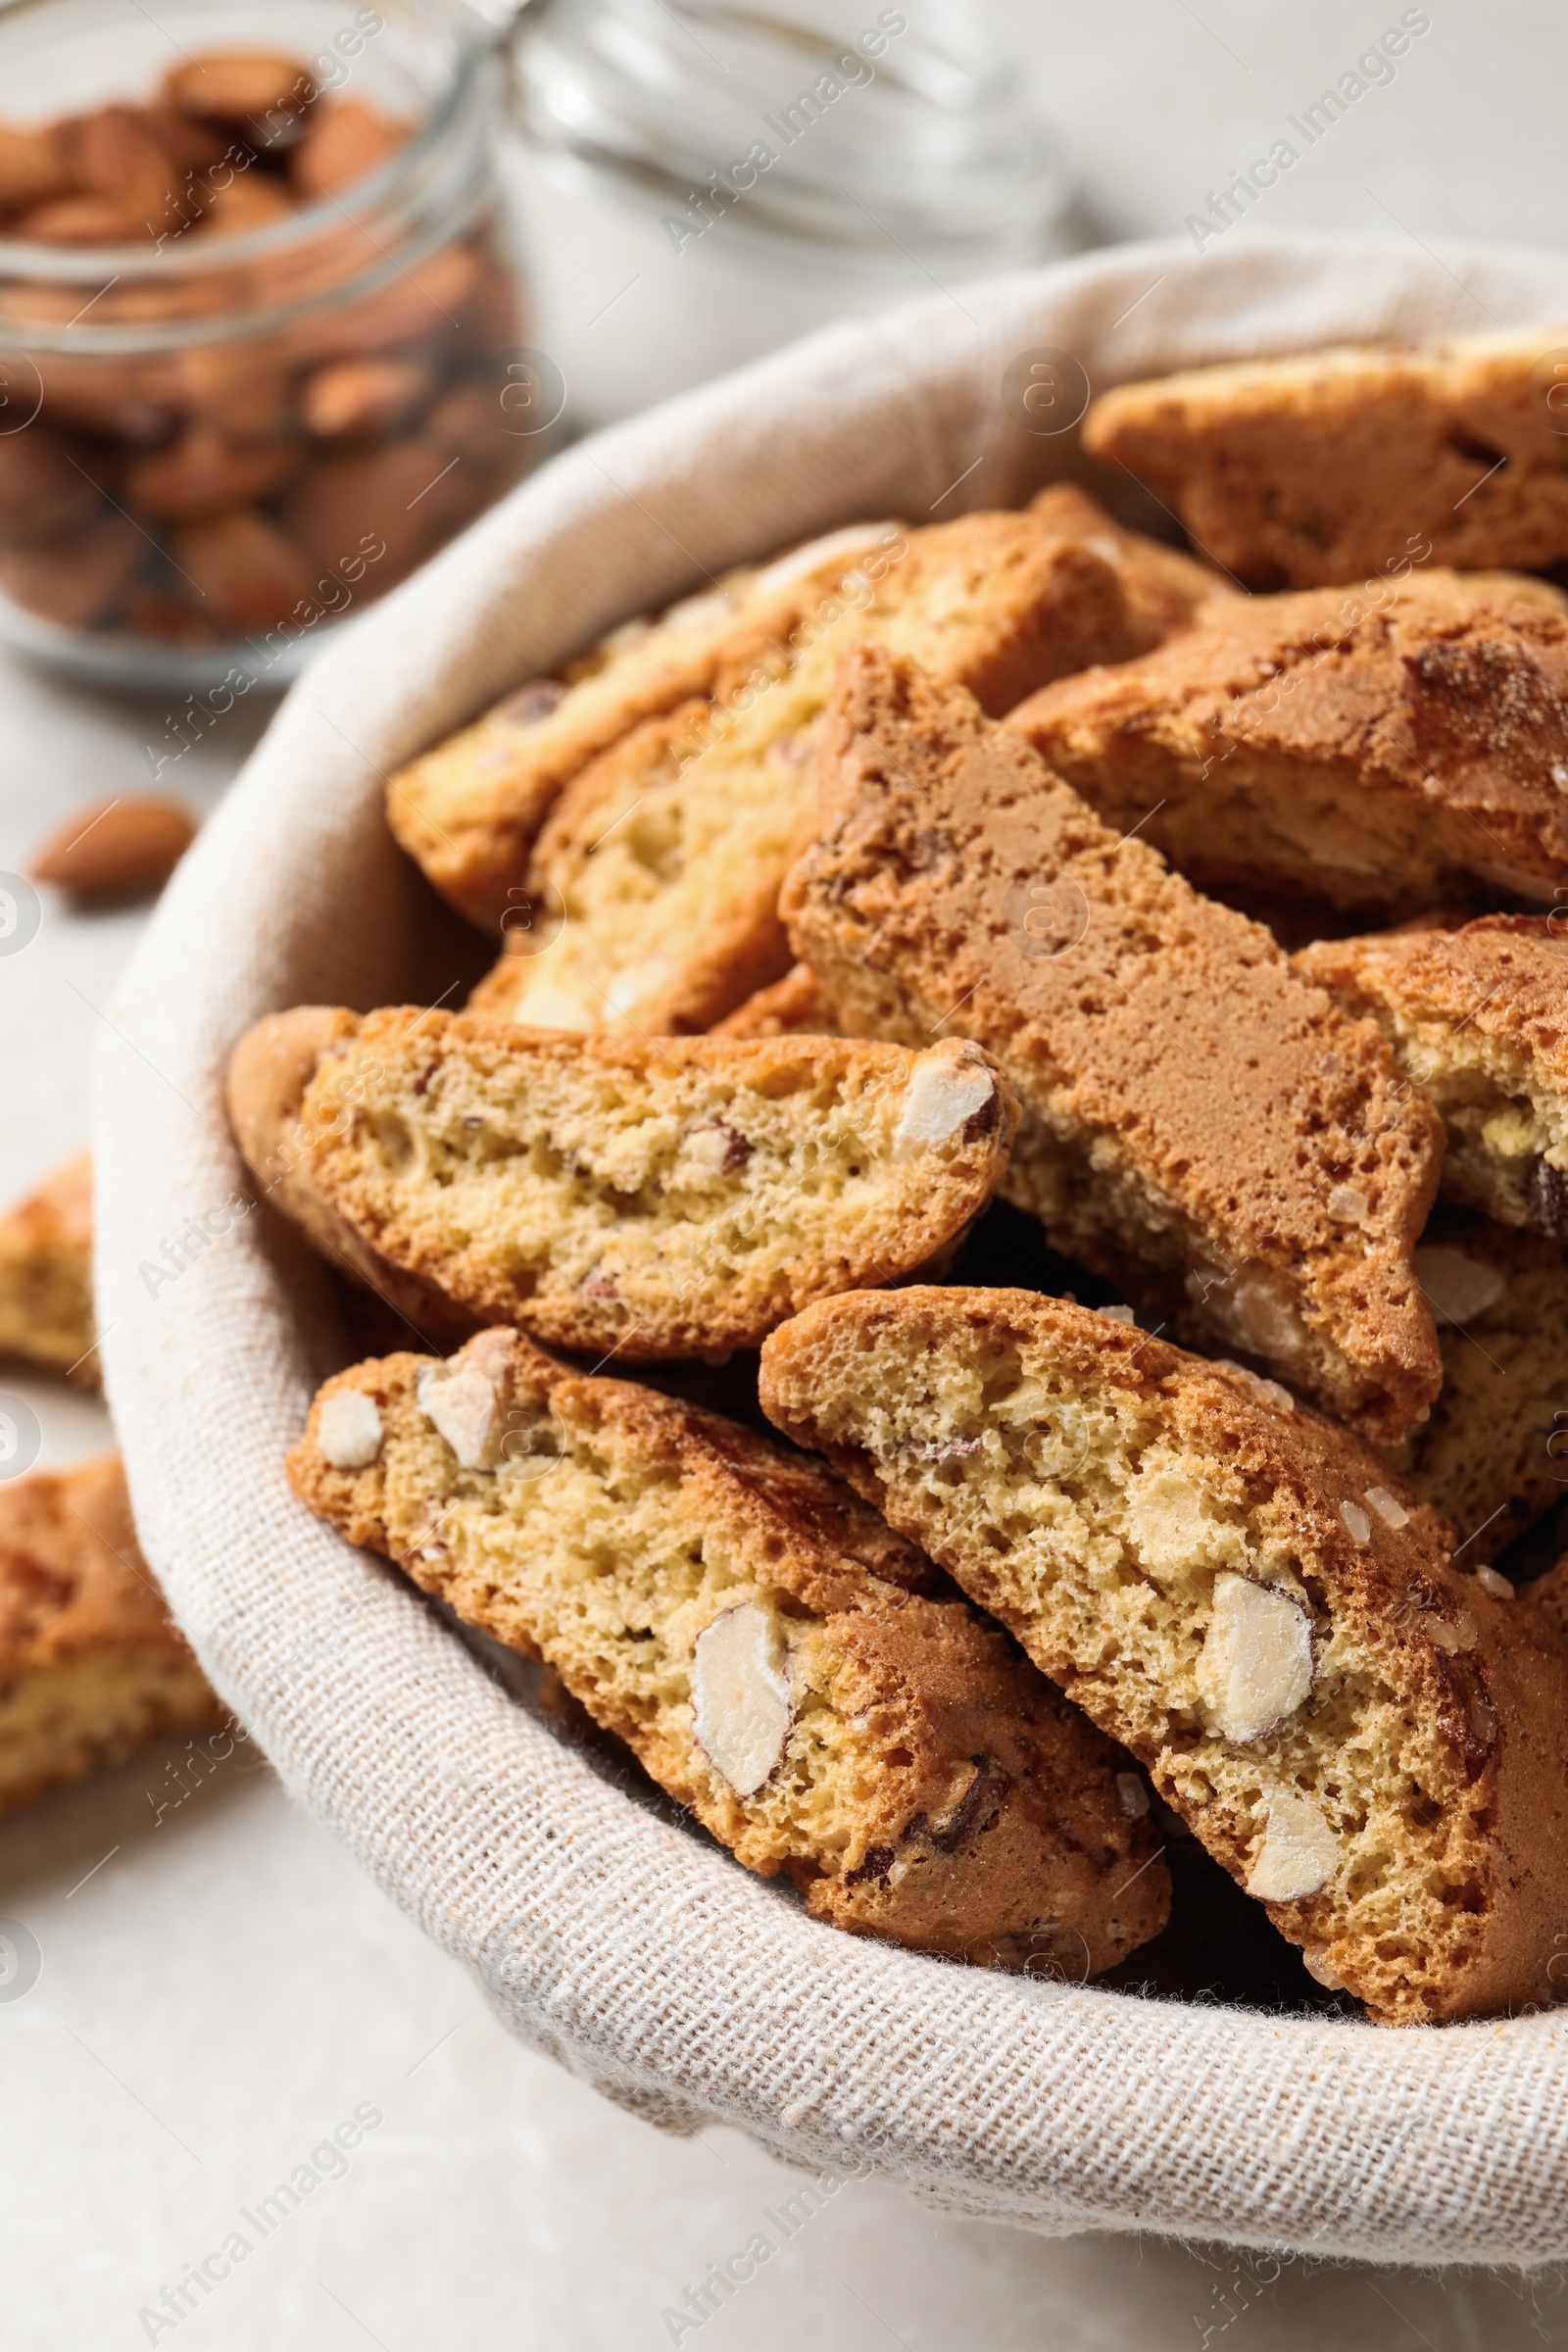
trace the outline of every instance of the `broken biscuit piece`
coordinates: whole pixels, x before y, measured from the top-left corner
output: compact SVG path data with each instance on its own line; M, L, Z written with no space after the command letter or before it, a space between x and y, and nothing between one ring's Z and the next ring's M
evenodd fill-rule
M1468 1573L1494 1559L1531 1524L1568 1496L1568 1264L1560 1245L1454 1209L1440 1209L1431 1220L1411 1261L1438 1327L1444 1381L1427 1420L1389 1457L1421 1496L1446 1514L1457 1532L1456 1565Z
M1561 1245L1568 1236L1568 917L1487 915L1456 930L1428 929L1314 943L1296 956L1296 968L1322 987L1353 1016L1376 1019L1408 1082L1442 1114L1447 1136L1442 1182L1445 1198L1504 1224L1533 1230Z
M1129 468L1169 500L1200 550L1254 590L1366 579L1412 556L1462 568L1547 569L1568 561L1568 443L1562 431L1568 328L1548 326L1463 338L1423 350L1389 344L1327 348L1291 357L1225 364L1115 388L1089 407L1081 436L1088 455Z
M1025 1114L1004 1190L1043 1221L1053 1246L1112 1281L1155 1321L1226 1354L1244 1355L1385 1443L1396 1442L1436 1395L1441 1371L1436 1337L1409 1263L1438 1181L1442 1137L1436 1114L1405 1086L1373 1024L1352 1021L1296 974L1267 931L1200 895L1140 840L1119 840L1014 732L989 724L968 696L868 648L848 656L819 754L820 837L790 875L782 905L793 942L855 1032L914 1041L956 1032L981 1044L1009 1077Z
M293 1073L294 1102L277 1119L301 1140L283 1204L312 1231L349 1232L373 1268L386 1265L479 1323L514 1322L549 1344L639 1361L694 1358L749 1346L812 1296L910 1275L959 1237L1001 1182L1018 1114L1008 1086L980 1050L954 1039L912 1054L900 1047L822 1038L653 1041L555 1034L406 1007L358 1016L310 1006L268 1022L259 1046L243 1040L235 1065L257 1053Z
M900 1532L923 1545L1108 1735L1130 1749L1213 1856L1262 1903L1322 1984L1348 1988L1384 2024L1488 2015L1553 1997L1548 1974L1561 1925L1559 1855L1568 1827L1568 1654L1539 1617L1450 1565L1448 1525L1346 1432L1253 1382L1085 1309L1021 1291L924 1288L824 1300L771 1336L762 1353L762 1405L784 1433L823 1453Z
M876 569L903 541L899 524L875 521L836 531L794 550L764 568L740 567L651 620L627 621L577 662L514 689L479 719L401 767L389 778L386 808L393 835L451 902L485 929L514 914L538 828L566 782L632 728L701 696L721 707L778 665L779 648L850 572L868 561Z
M701 699L633 728L571 781L542 831L502 959L471 996L470 1008L535 1025L686 1035L710 1029L757 990L783 976L793 958L776 909L779 882L811 830L811 750L843 648L863 640L917 657L933 674L966 685L989 712L1003 712L1046 680L1158 641L1159 626L1132 605L1119 570L1078 537L1060 537L1032 514L979 514L908 533L898 549L864 564L781 645L772 668L724 705Z
M1514 576L1437 572L1350 588L1208 602L1189 628L1150 656L1046 686L1006 720L1119 832L1134 828L1200 886L1237 892L1310 892L1336 906L1391 920L1496 891L1544 903L1568 879L1568 610L1557 590Z
M84 1152L52 1172L28 1197L0 1218L0 1356L14 1356L96 1388L99 1378L92 1292L92 1174L90 1154Z
M1200 608L1212 597L1230 597L1239 593L1227 575L1173 547L1115 521L1093 496L1076 483L1063 481L1047 486L1030 501L1029 512L1054 531L1078 540L1111 565L1121 580L1133 616L1147 628L1151 643L1159 643L1188 625Z
M162 1735L217 1730L226 1713L172 1621L135 1538L121 1457L112 1453L57 1473L39 1473L0 1486L0 1813L10 1813L47 1790L75 1783Z
M754 1871L792 1878L815 1918L918 1948L1079 1981L1109 1966L1164 1924L1169 1886L1148 1825L1116 1786L1128 1763L906 1543L819 1464L724 1420L627 1382L569 1373L512 1331L485 1331L447 1365L405 1354L360 1365L325 1385L288 1468L296 1493L351 1541L385 1553L485 1634L549 1663L599 1724L627 1742L653 1777Z
M720 1037L745 1038L806 1034L839 1035L836 1016L816 976L804 964L796 963L783 978L753 994L710 1033Z

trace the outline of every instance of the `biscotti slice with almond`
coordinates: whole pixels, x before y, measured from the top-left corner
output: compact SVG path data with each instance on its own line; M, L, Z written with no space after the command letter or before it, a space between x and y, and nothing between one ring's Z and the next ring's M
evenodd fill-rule
M811 1297L909 1276L959 1237L1001 1181L1017 1119L1011 1092L980 1050L953 1039L913 1054L900 1047L821 1038L654 1041L550 1033L407 1007L357 1016L308 1007L261 1025L235 1051L230 1101L249 1095L251 1063L294 1071L294 1103L272 1097L277 1125L297 1140L285 1206L308 1226L352 1233L373 1267L388 1265L480 1323L515 1323L548 1344L639 1361L690 1359L751 1346ZM247 1153L266 1142L257 1123L238 1125Z
M879 522L855 525L798 547L764 567L738 568L651 620L633 620L555 675L531 680L513 690L483 716L395 771L388 781L386 812L394 836L455 906L486 929L514 916L536 833L563 786L588 762L640 723L701 696L722 708L789 665L789 639L819 608L841 596L846 576L881 572L905 540L898 524Z
M34 1192L0 1218L0 1357L14 1357L71 1376L85 1386L99 1385L91 1275L92 1242L92 1174L90 1153L82 1152L48 1175Z
M1162 1325L1225 1354L1243 1354L1386 1443L1396 1442L1436 1395L1441 1370L1436 1337L1409 1263L1439 1178L1441 1123L1400 1078L1375 1026L1351 1020L1297 973L1264 928L1203 898L1139 839L1119 840L1016 733L989 724L971 699L871 650L849 656L819 750L820 837L792 872L781 904L793 941L855 1033L914 1041L956 1032L985 1046L1017 1091L1024 1114L1004 1192L1043 1220L1053 1246L1108 1278Z
M650 1774L755 1872L793 1880L816 1919L952 1957L1079 1981L1109 1966L1164 1924L1169 1886L1151 1835L1143 1781L1114 1749L906 1544L819 1465L728 1422L632 1384L567 1372L512 1331L489 1330L447 1362L404 1354L358 1366L323 1387L288 1470L301 1498L353 1542L386 1554L473 1627L551 1665L599 1725L627 1742Z
M1200 550L1256 590L1361 580L1409 552L1460 567L1546 569L1568 561L1568 462L1561 400L1568 327L1548 325L1415 348L1380 343L1215 366L1118 387L1092 403L1083 422L1084 450L1143 477L1173 505Z
M0 1486L0 1814L122 1760L160 1735L217 1730L225 1713L172 1621L136 1541L121 1458L112 1453L56 1473L39 1473Z
M1296 966L1355 1015L1376 1019L1409 1083L1441 1113L1447 1133L1442 1185L1446 1197L1509 1226L1530 1228L1560 1244L1568 1240L1568 940L1563 916L1486 916L1455 930L1421 930L1315 943L1297 956Z
M1202 887L1312 893L1336 906L1389 920L1497 892L1548 903L1568 872L1568 609L1555 589L1518 577L1439 572L1362 586L1206 603L1189 628L1150 656L1045 687L1007 719L1119 832L1134 828Z
M1562 1929L1561 1858L1568 1834L1568 1652L1535 1613L1450 1564L1451 1530L1350 1436L1242 1370L1209 1364L1093 1311L1020 1291L922 1288L822 1301L771 1337L762 1353L761 1401L784 1433L823 1453L894 1526L935 1557L1109 1736L1130 1749L1206 1848L1261 1903L1322 1984L1348 1988L1381 2023L1410 2024L1494 2014L1551 1998L1548 1971Z
M1043 681L1154 641L1153 624L1133 614L1119 572L1079 539L1060 537L1030 514L978 514L911 532L877 579L829 602L791 637L776 671L724 706L695 701L636 728L574 778L544 827L497 966L470 998L471 1008L538 1025L684 1035L709 1030L758 989L783 976L793 958L776 911L778 885L811 825L811 746L844 647L865 640L919 658L934 674L967 685L989 711L1004 712Z
M1413 1256L1414 1270L1438 1325L1444 1383L1427 1418L1390 1457L1422 1497L1445 1513L1457 1531L1456 1564L1469 1573L1496 1558L1518 1535L1568 1495L1568 1262L1559 1244L1456 1210L1439 1208Z

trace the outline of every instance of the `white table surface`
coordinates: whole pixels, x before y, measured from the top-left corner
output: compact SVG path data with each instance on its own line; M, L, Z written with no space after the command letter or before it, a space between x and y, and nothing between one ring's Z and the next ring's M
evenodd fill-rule
M246 1751L203 1777L176 1741L0 1828L0 1912L24 1922L44 1956L35 1988L0 2009L0 2337L9 2352L81 2352L153 2340L235 2352L561 2346L578 2352L634 2352L672 2340L662 2315L692 2279L746 2240L791 2177L728 2129L677 2142L623 2115L505 2035L465 1972L425 1941ZM891 2188L853 2183L701 2332L744 2352L1008 2351L1151 2352L1221 2342L1272 2352L1326 2345L1456 2352L1568 2339L1568 2295L1553 2281L1274 2266L1220 2250L1091 2237L1057 2242L937 2216ZM1247 161L1399 13L1324 0L1311 12L1274 0L995 0L1071 151L1102 234L1175 231L1226 167ZM1459 9L1434 0L1432 31L1282 187L1259 225L1550 241L1568 226L1568 147L1559 134L1568 14L1526 0ZM0 963L0 1195L10 1196L85 1137L87 1066L139 917L74 917L51 901L33 945ZM43 834L87 798L146 788L177 698L140 700L74 689L0 658L0 870L20 868ZM385 2118L349 2162L176 2327L154 2331L138 2315L365 2101ZM46 1462L71 1459L110 1441L101 1407L7 1369L0 1385L26 1396L43 1421ZM264 713L242 707L161 779L204 808L233 773Z

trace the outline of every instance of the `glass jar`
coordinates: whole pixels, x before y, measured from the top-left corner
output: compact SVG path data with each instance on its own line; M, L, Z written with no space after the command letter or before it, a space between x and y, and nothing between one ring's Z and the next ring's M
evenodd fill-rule
M992 271L1029 265L1069 249L1070 187L1053 142L1020 97L1020 74L966 9L930 0L785 0L765 11L724 0L533 0L514 50L524 150L517 164L525 249L539 307L539 335L564 372L576 420L601 424L821 324L946 289Z
M0 635L34 654L107 680L232 691L287 682L332 623L385 592L513 482L541 453L561 401L524 347L519 282L495 169L504 81L491 28L458 0L271 0L248 7L205 0L23 0L0 15L0 89L25 93L27 123L0 133ZM234 52L281 58L276 89L233 70Z

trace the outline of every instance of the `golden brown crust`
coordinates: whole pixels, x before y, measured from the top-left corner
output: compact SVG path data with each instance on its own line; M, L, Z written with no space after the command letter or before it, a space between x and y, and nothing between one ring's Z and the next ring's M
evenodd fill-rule
M1113 566L1120 578L1135 623L1149 630L1151 643L1158 643L1188 625L1201 605L1211 597L1236 595L1234 584L1220 571L1176 549L1118 523L1078 484L1064 481L1049 485L1030 501L1029 512L1053 530L1080 541Z
M112 1454L0 1487L0 1812L14 1810L49 1788L69 1785L162 1733L216 1728L224 1713L172 1622L137 1544L120 1455Z
M1253 588L1302 587L1363 578L1408 551L1467 569L1502 566L1544 570L1568 559L1568 449L1555 400L1560 379L1552 365L1568 345L1568 328L1547 326L1414 349L1389 344L1330 348L1294 357L1218 366L1117 388L1092 404L1083 423L1083 447L1094 457L1127 466L1169 498L1199 547Z
M454 1344L470 1335L475 1320L424 1280L385 1259L332 1205L312 1177L313 1155L323 1139L302 1113L306 1092L324 1051L357 1035L359 1017L343 1008L306 1006L264 1018L243 1035L230 1057L225 1086L226 1110L240 1151L266 1198L300 1229L329 1262L380 1298L416 1336L432 1347Z
M1171 1327L1255 1358L1385 1442L1395 1442L1438 1391L1437 1340L1408 1264L1437 1184L1442 1133L1433 1113L1402 1085L1373 1025L1348 1021L1320 990L1303 986L1266 931L1201 897L1140 841L1118 841L1017 735L986 724L969 698L865 649L848 658L818 757L821 837L790 876L782 904L793 941L855 1032L914 1038L956 1031L984 1045L1016 1087L1025 1113L1005 1191L1044 1219L1055 1245L1144 1298Z
M1443 1183L1446 1197L1510 1226L1532 1228L1558 1244L1568 1240L1568 940L1561 913L1547 916L1488 916L1454 930L1431 929L1317 943L1298 955L1296 967L1324 988L1353 1015L1376 1018L1408 1079L1444 1116L1447 1137Z
M715 1035L734 1039L808 1034L838 1035L836 1017L818 979L805 963L795 963L783 978L755 993L711 1032Z
M962 1232L1001 1180L1016 1124L1016 1105L1004 1080L975 1049L951 1041L913 1056L901 1048L821 1038L653 1041L518 1030L475 1017L392 1008L366 1017L308 1008L266 1024L235 1054L242 1115L257 1062L312 1067L293 1127L301 1142L282 1205L305 1202L311 1231L348 1229L367 1263L396 1268L480 1323L516 1322L550 1344L645 1362L748 1348L807 1298L835 1289L906 1277Z
M387 1553L472 1625L550 1663L586 1709L752 1870L793 1878L812 1914L841 1928L991 1964L1085 1975L1110 1965L1163 1923L1169 1888L1147 1828L1116 1788L1117 1753L963 1603L924 1558L820 1466L722 1420L627 1383L569 1374L514 1334L492 1331L465 1350L459 1365L481 1352L517 1445L490 1470L465 1468L419 1407L420 1359L406 1355L362 1365L326 1384L288 1469L298 1494L351 1540ZM698 1642L714 1621L743 1605L765 1612L785 1639L792 1717L771 1774L742 1795L702 1749L692 1694ZM323 1410L348 1392L372 1399L380 1437L373 1461L338 1470L322 1451Z
M1544 901L1568 875L1568 798L1552 779L1556 764L1568 775L1568 610L1539 582L1441 571L1358 588L1212 602L1184 633L1146 658L1045 687L1007 719L1118 831L1135 825L1200 885L1309 889L1341 906L1393 918L1492 889Z
M1555 1859L1568 1827L1568 1658L1537 1615L1498 1597L1449 1564L1447 1526L1340 1428L1260 1393L1256 1383L1068 1303L1019 1292L918 1289L826 1300L776 1333L763 1349L763 1406L785 1434L818 1448L1004 1624L1105 1731L1131 1748L1217 1860L1256 1892L1326 1982L1344 1981L1382 2022L1420 2022L1490 2013L1544 1998L1561 1915ZM1230 1723L1203 1661L1222 1615L1221 1576L1307 1616L1310 1666L1272 1724ZM1276 1814L1310 1861L1287 1896L1263 1872Z
M15 1356L71 1376L86 1387L99 1385L91 1280L92 1233L92 1173L90 1153L83 1152L49 1174L32 1194L0 1218L0 1356Z

